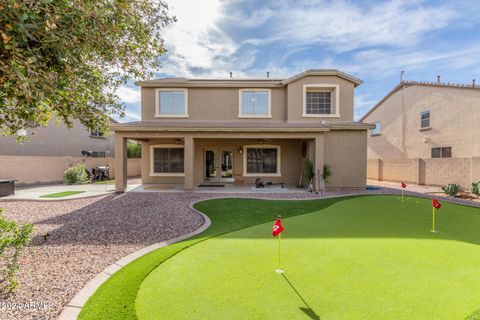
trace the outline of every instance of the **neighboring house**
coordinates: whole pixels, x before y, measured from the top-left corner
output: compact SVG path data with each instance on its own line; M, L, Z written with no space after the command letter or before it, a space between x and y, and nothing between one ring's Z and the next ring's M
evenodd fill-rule
M443 185L449 183L458 183L467 188L473 180L480 179L477 162L480 156L480 86L470 85L408 81L404 81L398 85L363 117L360 121L377 125L368 138L369 178L394 181L407 180L422 184Z
M101 136L98 131L90 131L77 120L73 120L73 128L68 129L64 123L56 124L53 119L47 127L39 127L31 126L26 129L29 142L17 143L14 137L0 137L0 179L14 179L19 184L28 184L52 182L59 182L63 181L65 169L80 163L84 164L90 171L93 167L109 165L112 169L114 150L114 140L113 135L106 137ZM138 167L135 174L134 161L131 165L130 175L138 175ZM83 150L91 153L91 158L81 154ZM111 124L117 122L111 118Z
M306 157L312 161L315 172L322 172L325 163L331 167L332 175L327 182L327 188L366 188L366 152L367 130L373 126L354 122L354 88L362 83L359 79L336 70L310 70L286 79L202 79L168 78L136 83L141 86L142 116L140 121L112 125L116 141L115 165L116 187L118 191L125 191L126 151L127 138L142 141L142 180L144 184L183 184L186 190L193 190L196 185L213 182L254 184L257 178L261 178L264 182L298 184Z
M84 126L77 120L73 120L73 128L68 128L64 123L56 124L53 119L47 127L41 127L31 126L27 128L27 136L29 141L20 144L16 142L15 137L0 137L0 155L21 156L61 156L82 157L81 151L92 151L92 157L113 157L114 153L114 142L113 135L106 137L102 136L98 131L91 131ZM111 125L118 122L111 118Z

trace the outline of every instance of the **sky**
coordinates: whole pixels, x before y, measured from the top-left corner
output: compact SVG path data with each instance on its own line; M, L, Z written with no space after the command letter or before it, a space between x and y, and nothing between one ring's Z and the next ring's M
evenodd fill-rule
M480 0L430 0L389 1L355 0L324 1L320 0L292 1L272 0L244 1L240 0L167 0L171 14L176 16L177 21L164 29L163 36L167 50L166 56L160 57L161 65L154 78L169 77L229 77L229 72L233 72L233 77L265 77L267 70L272 78L285 78L309 69L338 69L365 81L355 89L355 119L357 120L399 83L401 70L405 71L404 80L436 81L439 74L442 82L471 83L475 77L480 84ZM126 106L126 117L119 121L132 121L140 119L140 92L133 79L119 89L118 94Z

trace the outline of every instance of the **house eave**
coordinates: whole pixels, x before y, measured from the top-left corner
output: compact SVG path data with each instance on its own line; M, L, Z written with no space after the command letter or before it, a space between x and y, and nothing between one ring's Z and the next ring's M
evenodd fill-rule
M206 88L204 87L213 88L217 87L226 88L249 88L253 87L258 88L279 88L283 87L281 80L219 80L181 79L165 79L169 81L165 81L162 79L157 80L153 80L134 83L138 86L148 88L159 88L157 87L168 88L182 87L189 88Z
M328 132L332 130L365 130L372 129L376 126L372 124L358 124L356 125L332 125L324 127L289 127L269 128L256 128L234 127L227 128L211 127L196 128L190 127L169 127L147 126L127 126L123 125L117 126L112 126L112 130L115 132L250 132L261 132L266 133L270 132L275 133L297 133Z
M284 80L282 83L284 85L291 83L307 76L336 76L344 79L354 83L355 87L362 84L363 82L362 80L339 70L333 69L311 69Z

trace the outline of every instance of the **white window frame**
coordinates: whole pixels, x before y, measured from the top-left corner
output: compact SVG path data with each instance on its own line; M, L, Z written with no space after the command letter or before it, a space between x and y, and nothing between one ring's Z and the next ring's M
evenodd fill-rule
M281 177L281 146L279 145L265 145L261 144L263 145L244 145L243 148L243 176L246 177ZM249 148L253 148L272 149L276 149L277 151L277 172L275 173L247 173L247 149Z
M272 118L271 111L271 90L269 89L255 88L242 88L244 89L239 89L239 107L238 118ZM268 98L268 114L264 115L247 115L242 113L243 97L242 98L243 92L267 92Z
M340 89L339 85L335 84L304 84L303 87L303 104L302 117L323 118L339 118L340 116L339 104L340 98ZM325 92L330 92L335 95L335 114L307 114L306 109L306 94L308 88L318 88Z
M155 91L155 117L160 118L187 118L189 117L188 110L188 89L184 88L156 88ZM182 114L160 114L160 104L159 93L162 92L174 92L176 91L183 91L184 93L184 102L185 100L184 113Z
M382 126L381 121L375 121L374 124L375 124L375 128L373 128L371 132L371 136L378 136L382 134ZM374 131L378 128L379 128L379 131L377 132ZM379 127L377 126L380 125Z
M154 172L154 149L159 148L157 149L164 148L162 149L176 148L180 148L185 149L184 145L172 144L156 144L154 145L150 145L150 176L154 176L173 177L184 177L185 173L184 172L180 173L162 173ZM185 160L185 152L184 154L184 162Z
M431 110L424 110L426 111L421 111L420 114L420 128L421 130L425 130L431 128ZM422 116L428 113L429 117L428 118L429 126L425 127L422 127Z

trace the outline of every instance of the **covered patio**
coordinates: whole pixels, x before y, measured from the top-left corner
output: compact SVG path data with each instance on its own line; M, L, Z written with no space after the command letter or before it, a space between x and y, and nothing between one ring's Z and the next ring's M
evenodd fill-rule
M158 126L145 128L122 126L115 126L115 180L117 192L124 192L126 188L126 177L127 167L126 154L127 140L134 140L142 142L142 191L155 191L155 185L160 190L179 190L180 185L184 191L212 191L221 189L233 192L255 192L251 188L259 178L266 185L266 189L276 192L304 192L304 190L294 187L299 184L305 159L310 159L314 172L323 171L325 148L324 137L329 128L323 127L310 128L286 127L263 128L254 126L239 128L230 128L226 127L168 128ZM308 185L308 181L300 181L304 184ZM282 182L286 188L281 188Z

